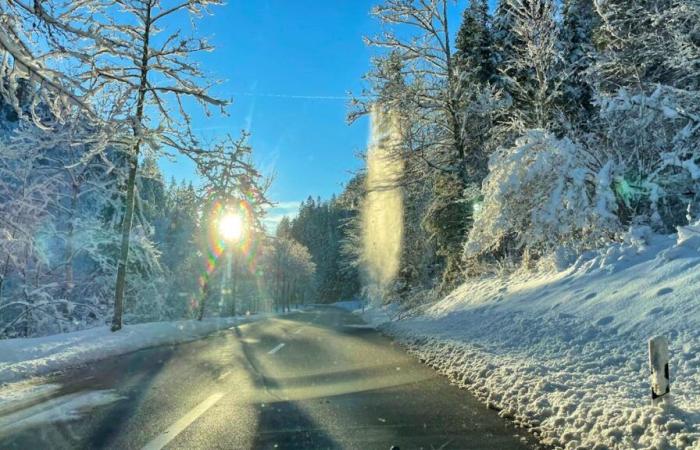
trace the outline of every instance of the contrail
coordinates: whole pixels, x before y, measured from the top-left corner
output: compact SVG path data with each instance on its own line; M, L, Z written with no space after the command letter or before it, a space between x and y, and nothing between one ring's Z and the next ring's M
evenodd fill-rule
M265 93L243 92L239 92L237 93L232 93L231 96L264 97L274 98L295 99L324 100L351 100L354 98L367 98L363 96L357 96L355 97L346 95L344 96L322 95L303 95L283 94Z

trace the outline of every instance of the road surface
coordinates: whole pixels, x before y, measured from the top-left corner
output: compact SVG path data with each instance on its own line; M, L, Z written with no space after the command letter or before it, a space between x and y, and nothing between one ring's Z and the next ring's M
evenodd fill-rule
M536 448L533 440L470 396L406 354L395 343L363 324L359 318L338 308L321 307L249 323L191 343L147 349L98 362L57 375L47 381L61 386L27 408L29 419L0 436L0 449L91 448L144 449L176 448L185 449L391 449L497 449L502 450ZM51 410L48 405L105 389L119 399L91 408L72 420L55 421L35 412Z

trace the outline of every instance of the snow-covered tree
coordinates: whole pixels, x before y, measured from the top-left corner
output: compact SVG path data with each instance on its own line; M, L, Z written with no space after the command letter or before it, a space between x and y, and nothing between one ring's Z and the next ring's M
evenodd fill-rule
M403 83L399 79L395 81L411 86L411 91L404 99L413 103L411 126L417 128L411 132L421 134L425 139L418 153L429 164L447 171L463 174L463 162L465 158L464 137L462 133L461 101L463 86L459 79L459 67L455 58L455 50L449 25L450 7L448 0L388 0L372 9L372 14L386 29L380 36L365 39L368 45L388 49L394 67L399 69ZM388 92L385 86L377 86L386 98ZM368 97L373 103L376 98L370 91ZM369 112L369 103L364 103L364 112ZM394 107L391 103L384 102L385 107Z
M591 70L596 54L595 41L600 21L595 9L593 0L565 0L562 5L562 29L560 37L564 68L566 75L563 85L562 102L562 108L567 116L567 120L573 128L581 129L583 132L590 131L590 120L595 116L597 112L593 103L593 90L594 86Z
M290 310L292 304L303 304L314 292L314 274L316 267L307 248L292 238L279 235L273 241L272 252L266 256L269 260L267 264L269 281L274 300L275 308L284 311Z
M40 239L40 233L46 231L45 227L50 226L49 215L49 206L58 183L54 176L38 176L35 168L41 164L41 152L37 151L18 154L3 148L3 156L0 160L0 317L7 318L0 323L0 336L11 334L26 336L33 335L35 322L31 315L45 313L50 314L55 305L47 291L48 287L40 283L38 275L45 270L46 260ZM8 296L9 284L15 285L12 291L14 295Z
M700 83L697 73L700 62L700 41L697 24L700 19L700 4L696 2L668 0L595 2L601 22L600 32L601 50L594 67L597 101L601 109L599 125L605 145L605 152L615 165L614 182L623 221L650 222L663 230L686 222L685 210L698 210L698 165L700 160L697 148L700 126Z
M204 181L203 192L206 197L214 195L218 199L226 203L232 203L245 199L253 209L252 217L255 221L252 225L257 232L262 232L263 227L262 222L265 212L265 208L271 204L266 195L273 179L264 177L255 166L252 159L252 148L248 143L249 134L244 132L239 138L234 139L230 136L206 149L201 148L189 155L197 165L198 172Z
M101 121L114 127L115 139L127 153L126 167L128 171L115 295L113 330L121 329L130 237L134 213L137 172L140 158L145 150L158 151L165 147L184 152L196 151L198 144L189 131L189 115L185 105L192 100L205 108L209 106L222 107L226 103L209 95L208 91L212 83L207 81L192 58L195 54L211 50L211 46L202 38L184 36L180 30L168 33L163 32L168 22L178 17L194 19L208 12L210 6L222 4L220 0L194 0L167 2L152 0L109 0L98 2L85 2L73 7L75 11L83 10L84 14L74 14L70 23L71 28L89 37L84 43L75 41L70 53L80 55L82 72L78 76L82 83L89 83L93 92L100 93L111 101L100 103L93 99L93 109Z
M200 222L200 234L202 238L200 254L207 258L222 258L215 266L219 273L207 272L203 279L199 308L199 320L203 318L207 301L211 293L211 276L219 276L220 292L230 289L233 294L231 298L230 311L236 313L236 295L239 278L244 272L239 270L237 250L234 243L224 242L223 255L212 255L209 247L212 240L220 240L218 225L219 221L228 214L235 214L241 217L245 227L245 235L241 238L251 242L261 242L264 237L264 227L262 221L266 208L270 203L266 196L271 180L264 177L254 166L252 160L252 149L247 143L248 134L244 132L238 140L229 138L207 150L200 150L193 157L204 182L201 189L200 201L203 206ZM252 251L257 251L259 246L253 246ZM255 274L245 274L249 277Z
M499 5L499 15L496 45L499 59L500 84L510 97L511 103L502 113L500 143L509 145L513 139L530 129L544 129L551 130L559 128L562 84L566 78L563 68L561 50L559 44L559 29L555 17L555 3L550 0L503 0Z
M92 42L95 37L91 30L73 27L77 21L89 21L91 15L99 6L99 2L80 2L77 8L75 2L63 0L42 1L38 0L12 0L0 2L0 81L0 96L13 107L17 115L29 117L36 123L41 123L42 119L35 109L38 105L50 111L52 117L61 120L70 115L76 107L88 115L90 111L89 98L94 92L91 85L84 83L80 76L75 76L75 71L85 58L78 52L72 52L75 40L86 39Z
M4 178L12 187L13 194L4 196L9 205L17 201L25 205L35 204L41 198L41 207L26 215L15 205L9 206L4 216L7 223L25 222L22 228L23 238L31 251L22 253L22 264L11 267L12 258L6 258L3 279L11 280L6 291L8 300L21 300L32 307L6 307L0 321L9 324L4 335L31 335L74 330L104 322L111 305L106 300L116 272L116 250L118 246L118 215L113 213L121 204L115 192L119 183L126 177L107 155L114 156L116 151L104 148L104 140L78 115L64 124L42 117L42 128L18 115L14 126L0 141L0 162L15 174ZM130 263L138 269L131 285L130 298L143 299L137 305L152 318L158 318L153 295L143 295L159 278L157 255L150 240L150 227L140 223L138 232L134 233ZM16 246L18 240L9 234L0 244ZM23 192L31 195L22 200L16 195ZM24 289L26 279L31 279L30 290ZM145 315L136 313L135 320L145 320Z
M559 139L541 130L533 130L517 140L512 148L502 149L493 155L489 164L490 172L484 183L483 191L484 201L475 205L475 222L465 246L465 256L468 261L505 255L518 256L525 251L542 254L562 246L577 250L594 246L612 237L618 229L615 198L611 188L611 166L607 165L595 172L590 161L583 157L584 153L568 138Z
M373 14L387 28L380 37L366 39L368 44L390 50L385 59L378 59L372 87L366 96L380 108L393 111L400 116L401 145L395 147L396 156L407 169L399 183L407 189L418 180L431 184L433 200L429 207L408 223L421 223L426 227L425 238L412 242L422 242L432 239L437 245L440 264L447 272L446 283L451 283L459 256L458 249L464 239L468 225L463 194L468 185L480 183L485 169L485 158L479 137L468 134L475 129L480 129L480 118L472 117L470 108L485 88L480 84L489 72L488 23L482 2L473 2L469 14L464 13L467 21L458 38L460 47L456 47L450 25L454 5L446 0L392 0L375 7ZM480 36L470 36L478 29ZM476 63L484 65L472 67Z
M156 224L155 242L160 252L160 263L166 273L166 278L169 282L165 289L170 317L185 317L191 314L194 306L189 303L199 295L198 275L202 273L204 267L201 258L201 246L198 238L201 206L201 201L194 187L190 184L177 184L173 179L165 189L166 205Z
M488 2L484 0L471 0L468 7L464 10L461 23L458 31L455 43L456 52L455 56L459 70L459 75L464 84L485 83L493 80L495 73L493 47L493 38L491 28L491 19L488 8ZM473 87L467 85L463 89L469 89Z
M301 204L298 215L292 221L284 220L278 226L277 235L294 239L307 248L316 267L315 280L319 301L326 302L344 300L357 294L359 289L358 282L357 260L352 253L343 253L344 243L356 230L360 204L359 200L363 187L355 177L347 186L340 196L325 200L309 198ZM353 234L351 239L359 239L358 234ZM361 252L361 247L354 248L356 252Z

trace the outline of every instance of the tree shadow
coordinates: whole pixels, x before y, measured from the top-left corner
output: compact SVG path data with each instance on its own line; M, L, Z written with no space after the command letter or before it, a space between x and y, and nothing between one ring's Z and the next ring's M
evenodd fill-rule
M340 444L321 428L317 423L298 407L295 402L283 401L256 405L258 416L258 429L256 433L252 448L257 449L332 449L341 448Z
M158 373L177 352L176 346L168 346L155 349L147 349L138 351L101 361L97 364L89 364L74 368L48 378L48 382L60 383L61 387L49 396L38 398L36 404L40 404L54 398L103 390L113 390L115 386L119 386L121 395L126 387L129 395L107 405L102 405L93 411L89 409L74 411L70 409L63 411L47 412L47 421L31 424L3 438L0 447L9 449L42 448L100 448L109 447L116 437L124 431L126 424L140 405L140 398L145 397Z

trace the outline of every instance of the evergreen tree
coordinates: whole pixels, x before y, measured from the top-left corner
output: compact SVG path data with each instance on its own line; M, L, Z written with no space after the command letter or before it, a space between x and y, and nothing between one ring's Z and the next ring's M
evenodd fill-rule
M564 0L562 11L562 23L561 44L563 55L564 70L566 74L566 79L563 87L562 106L572 126L590 132L589 121L597 114L593 100L593 87L591 70L596 51L594 41L600 22L599 18L595 11L593 0Z
M455 58L460 70L460 78L466 83L485 83L494 80L495 73L493 55L493 46L488 8L488 2L484 0L471 0L468 7L464 10L461 24L457 34L455 46L456 50Z
M347 190L337 199L334 195L329 201L323 201L309 197L301 206L297 217L290 222L283 220L278 227L277 232L278 237L290 237L307 248L316 267L315 274L317 294L320 301L325 302L332 302L351 298L359 293L359 276L357 270L348 269L352 264L343 262L342 246L350 231L347 225L350 220L357 215L357 207L352 203L357 201L353 194L349 194Z
M516 58L518 50L522 43L515 31L517 20L516 11L512 0L499 0L494 14L492 30L492 45L493 61L496 68L500 75L506 74L509 77L519 79L522 75L516 72L515 68L507 66L507 62ZM505 84L502 76L498 76L497 81L500 87L507 90L507 84Z
M566 78L563 68L561 51L559 43L559 28L555 18L556 8L553 0L502 0L498 5L495 31L496 51L498 55L499 84L508 95L510 103L501 114L499 139L500 145L511 145L514 139L530 129L558 130L561 126L560 109L563 83Z
M199 233L199 223L200 201L192 184L178 184L173 179L165 191L166 205L163 211L162 224L162 231L156 233L160 238L157 244L161 255L160 260L169 281L167 285L167 303L169 316L178 318L185 317L191 312L190 300L197 297L199 287L197 281L204 269L201 264L200 251L196 237Z
M155 226L155 230L158 240L162 233L162 224L164 211L166 210L166 199L165 188L161 172L154 158L149 157L144 160L137 182L138 192L138 202L137 208L140 215L140 220L144 221Z

